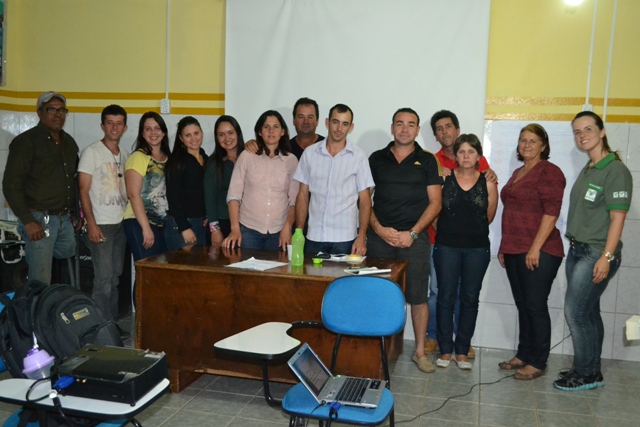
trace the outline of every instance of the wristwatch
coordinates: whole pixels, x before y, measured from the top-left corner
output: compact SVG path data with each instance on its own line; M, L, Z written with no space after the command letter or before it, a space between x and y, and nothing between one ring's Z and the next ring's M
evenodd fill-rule
M414 241L418 239L419 238L419 234L417 233L413 230L411 230L410 233L411 237Z
M615 256L612 253L608 252L604 252L603 250L602 255L606 258L609 263L615 260Z

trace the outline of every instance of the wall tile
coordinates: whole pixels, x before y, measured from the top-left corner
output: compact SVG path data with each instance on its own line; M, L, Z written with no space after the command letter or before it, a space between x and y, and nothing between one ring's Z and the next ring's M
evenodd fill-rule
M617 313L615 317L613 340L612 358L617 360L638 361L640 360L640 340L628 341L626 338L625 332L626 322L631 315Z
M640 124L634 123L629 125L629 130L628 147L625 151L625 157L624 159L625 163L629 168L632 171L640 172L640 144L638 143L640 140ZM615 149L617 147L611 147Z
M618 278L618 287L617 291L615 312L619 314L640 314L640 286L638 286L638 279L640 276L640 268L621 267L616 275Z
M497 258L492 257L491 261L484 278L479 301L502 304L514 304L514 302L510 286L505 270L500 264Z
M515 305L507 305L481 302L479 306L479 312L474 336L472 340L472 344L487 347L506 349L515 349L517 329L517 311Z
M627 219L623 230L622 239L623 243L622 256L622 266L629 267L640 267L640 220ZM636 200L640 200L640 193L638 193ZM638 282L640 285L640 278L638 278Z

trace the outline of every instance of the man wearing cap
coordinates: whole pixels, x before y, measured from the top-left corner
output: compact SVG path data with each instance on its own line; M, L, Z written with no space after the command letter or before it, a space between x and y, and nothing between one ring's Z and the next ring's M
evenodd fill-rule
M15 137L10 145L6 168L3 179L3 193L9 205L19 220L19 230L25 243L26 258L29 268L29 280L38 280L47 284L51 282L52 257L63 259L75 255L76 248L74 229L71 221L75 222L76 190L75 178L78 159L78 147L74 139L62 129L67 116L66 99L63 95L52 91L41 94L37 101L37 113L40 120L36 126Z

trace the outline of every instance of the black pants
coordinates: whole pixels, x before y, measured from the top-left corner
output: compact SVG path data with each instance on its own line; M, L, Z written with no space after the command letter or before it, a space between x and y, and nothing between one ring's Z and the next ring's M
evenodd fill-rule
M518 310L519 330L519 342L516 357L526 363L538 369L545 369L550 350L551 336L551 324L547 302L551 287L563 258L540 252L539 266L532 271L527 268L525 262L526 254L505 254L504 259L506 271L510 284L515 303Z

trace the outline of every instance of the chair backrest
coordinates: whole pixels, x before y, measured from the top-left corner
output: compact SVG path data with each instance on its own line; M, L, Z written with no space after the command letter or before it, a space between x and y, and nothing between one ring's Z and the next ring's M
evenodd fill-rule
M335 279L329 286L324 294L321 312L323 324L331 331L340 334L363 336L389 336L400 332L405 325L406 313L406 307L403 292L396 283L386 278L371 276L348 276Z

